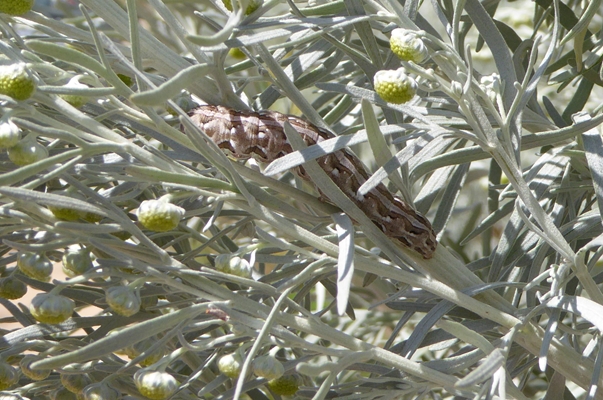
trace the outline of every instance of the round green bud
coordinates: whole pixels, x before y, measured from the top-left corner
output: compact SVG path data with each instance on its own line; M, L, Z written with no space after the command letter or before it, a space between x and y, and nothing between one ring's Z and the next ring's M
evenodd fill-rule
M216 257L215 266L217 270L226 273L246 278L251 278L252 268L247 260L240 257L229 254L221 254Z
M78 210L67 208L52 206L48 206L48 208L56 218L65 221L77 221L84 215Z
M65 221L77 221L85 217L86 213L82 211L71 208L61 206L53 205L49 205L48 208L53 214L56 218ZM57 194L81 200L85 199L79 194L69 190L55 191L54 194Z
M246 57L246 55L237 47L233 48L231 48L228 53L229 55L235 59L240 60L244 60Z
M4 278L0 279L0 297L3 298L13 300L18 299L24 296L27 292L27 285L19 280L11 276Z
M73 393L78 394L82 393L85 388L93 382L91 380L86 373L76 373L78 374L70 373L60 373L60 380L63 386L68 390Z
M218 361L218 368L221 373L233 379L237 379L240 374L243 362L242 358L237 352L228 354L221 357Z
M390 48L401 60L414 62L414 63L419 64L426 60L429 56L429 52L423 41L416 36L416 32L410 30L398 28L393 30L390 39Z
M53 266L52 263L44 253L21 252L17 256L17 265L20 271L31 278L45 282L49 280L53 270Z
M175 229L178 225L184 214L185 210L180 207L163 200L146 200L141 203L136 214L142 226L150 230L158 232L165 232Z
M9 364L5 362L0 362L0 390L4 390L9 388L15 384L18 380L19 375L17 370Z
M60 388L50 393L50 398L53 400L79 400L77 395L71 392L65 388Z
M165 354L165 348L162 346L157 348L150 353L147 352L156 342L157 339L154 337L150 337L152 338L147 338L131 346L124 348L123 351L130 359L134 359L139 356L146 351L146 357L138 363L142 366L146 367L151 365L163 358Z
M285 375L278 378L267 382L267 385L272 392L278 395L285 396L292 396L298 391L300 383L299 382L299 377L296 375Z
M380 97L387 102L395 104L400 104L408 102L415 96L417 89L417 84L415 80L406 74L404 68L400 68L397 70L382 70L377 72L374 77L374 86L375 90Z
M168 398L176 392L178 388L178 383L174 377L168 373L141 369L134 374L134 382L139 392L146 397L152 400L163 400Z
M57 324L67 320L72 315L75 305L73 301L65 296L46 293L42 293L35 296L32 300L30 307L30 311L36 320L42 323Z
M283 364L279 361L272 355L266 355L255 358L252 364L254 374L258 376L266 379L271 380L277 379L284 375L285 370Z
M43 359L36 355L28 354L23 357L19 364L22 374L33 380L38 381L46 379L50 375L51 371L50 369L38 369L34 370L29 367L33 362Z
M102 383L95 383L88 386L83 390L83 396L84 400L116 400L120 398L120 392L105 383L101 382Z
M14 63L16 64L4 65L0 65L0 94L9 96L16 100L20 101L29 99L35 91L36 85L33 75L25 63ZM11 2L8 0L4 0L0 3Z
M81 249L77 250L68 250L63 254L62 261L63 264L62 269L67 276L72 278L76 276L80 275L92 269L93 268L92 261L90 256L90 252L86 249Z
M88 97L76 94L61 94L60 97L74 107L78 108L82 106L88 102ZM88 86L79 82L79 76L75 76L64 86L67 88L84 89L88 89Z
M135 290L127 286L115 286L113 287L109 287L106 291L106 299L107 303L115 313L127 317L135 314L140 311L141 302L140 297Z
M32 138L25 138L21 140L14 146L8 149L8 158L15 164L19 166L23 166L31 164L46 158L48 157L48 150L42 145Z

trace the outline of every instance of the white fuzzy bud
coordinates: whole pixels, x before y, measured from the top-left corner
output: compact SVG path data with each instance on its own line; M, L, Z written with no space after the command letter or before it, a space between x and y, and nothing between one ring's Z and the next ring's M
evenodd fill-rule
M377 72L374 77L374 86L375 90L380 97L387 102L395 104L400 104L408 102L415 96L417 89L417 84L415 80L407 74L404 68L400 68L396 70L382 70Z
M390 48L399 58L405 61L411 61L417 64L419 64L426 60L429 56L429 52L422 39L418 38L415 32L410 30L398 28L392 31L390 41Z

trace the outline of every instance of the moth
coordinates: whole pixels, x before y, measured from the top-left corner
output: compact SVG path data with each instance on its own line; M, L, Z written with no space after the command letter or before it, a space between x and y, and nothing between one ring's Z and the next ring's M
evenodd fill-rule
M238 111L228 107L213 105L203 105L192 110L189 114L194 123L206 133L220 148L228 150L237 158L246 158L253 157L259 161L268 163L293 151L284 132L284 125L287 121L301 136L308 147L335 136L330 132L314 125L301 118L272 111ZM369 177L367 170L361 161L348 150L342 149L315 159L319 165L331 179L367 216L385 235L414 250L427 259L432 258L437 246L436 235L429 221L399 197L392 194L384 184L380 184L364 195L359 195L358 190ZM301 165L295 169L301 177L311 183L311 179Z

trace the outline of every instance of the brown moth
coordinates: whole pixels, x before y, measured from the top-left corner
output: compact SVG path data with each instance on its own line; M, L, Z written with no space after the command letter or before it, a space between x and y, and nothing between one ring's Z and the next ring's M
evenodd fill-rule
M193 109L189 114L194 123L202 129L220 148L229 150L235 157L242 158L253 157L263 162L270 162L293 151L284 132L284 122L288 122L299 132L305 143L309 146L330 138L335 135L300 118L272 111L238 111L223 106L205 105ZM319 165L338 187L388 236L418 252L427 260L432 257L437 245L436 235L429 221L400 198L392 194L385 185L380 184L364 195L358 195L358 189L370 177L362 162L350 152L344 149L315 159ZM312 181L301 165L295 169L301 177L310 182Z

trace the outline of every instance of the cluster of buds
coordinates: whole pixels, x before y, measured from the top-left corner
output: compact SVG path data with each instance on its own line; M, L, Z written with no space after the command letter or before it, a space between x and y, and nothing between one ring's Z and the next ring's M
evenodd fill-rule
M406 69L402 67L395 70L386 70L378 71L374 77L374 87L376 92L381 98L387 102L395 104L402 104L411 100L416 94L418 85L415 79L407 73ZM424 62L429 56L429 52L422 39L417 36L416 32L409 30L397 28L392 31L390 42L390 47L393 53L405 62L411 62L417 64Z
M8 116L4 116L0 121L0 149L8 149L8 156L11 161L18 166L23 166L28 165L48 157L48 152L46 148L37 142L35 135L29 135L21 140L21 130ZM27 64L22 62L8 64L0 63L0 95L8 96L17 101L23 101L28 99L35 93L37 85L34 75ZM17 15L30 10L32 1L14 1L0 2L0 12L4 12L8 14Z
M496 98L498 93L501 93L501 85L500 76L494 72L493 74L489 75L482 76L480 79L480 87L488 97L492 103L496 104Z
M265 385L275 394L282 396L291 396L295 394L299 388L300 384L299 376L295 374L284 375L285 371L283 364L272 355L269 354L255 358L252 364L252 368L255 375L269 381ZM233 353L227 354L221 357L217 363L219 371L223 374L232 379L237 379L240 375L243 363L243 357L239 349Z

